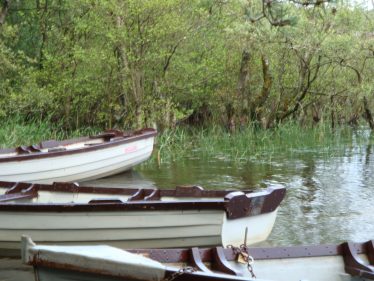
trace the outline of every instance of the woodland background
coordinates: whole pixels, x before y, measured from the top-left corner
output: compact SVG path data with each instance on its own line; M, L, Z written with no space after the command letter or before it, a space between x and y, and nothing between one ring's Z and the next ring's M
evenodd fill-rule
M217 124L233 131L249 124L266 129L292 122L305 126L312 126L322 122L334 128L339 125L356 125L364 121L374 130L374 124L371 112L374 108L374 11L371 5L363 6L349 1L305 0L294 1L276 0L144 0L0 0L0 119L17 118L24 121L40 120L58 124L67 129L75 129L87 126L133 128L156 125L159 129L172 128L181 124L197 126Z

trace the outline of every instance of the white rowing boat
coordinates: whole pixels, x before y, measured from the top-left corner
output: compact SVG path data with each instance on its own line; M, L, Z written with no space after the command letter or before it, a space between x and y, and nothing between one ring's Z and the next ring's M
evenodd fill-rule
M0 253L19 249L19 237L24 234L32 236L36 242L73 244L104 243L123 248L146 247L175 247L221 245L238 245L243 240L245 229L248 228L248 243L255 243L265 240L272 230L279 205L285 194L285 187L270 187L263 191L258 192L246 191L204 190L200 187L178 187L174 189L134 189L78 186L66 183L56 183L52 185L0 182L0 219Z
M153 129L145 129L128 133L126 133L114 130L110 130L96 136L86 137L76 139L60 141L45 141L37 145L25 146L21 146L14 149L0 149L0 180L8 181L48 183L59 182L66 182L81 181L99 178L119 173L125 171L146 160L150 157L153 149L154 139L157 132Z

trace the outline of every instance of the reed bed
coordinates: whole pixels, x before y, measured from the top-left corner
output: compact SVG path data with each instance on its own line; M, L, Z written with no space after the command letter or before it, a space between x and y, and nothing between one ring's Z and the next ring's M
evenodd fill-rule
M94 134L100 131L99 129L95 128L86 128L72 131L66 130L61 126L43 121L34 121L34 120L26 122L18 119L11 119L7 120L0 120L0 147L3 148L14 147L24 145L36 144L44 140L52 139L59 140Z
M356 128L342 127L334 130L323 124L319 126L304 128L296 124L289 123L275 128L266 130L250 126L244 127L234 133L220 126L212 126L208 128L179 127L161 132L156 139L156 147L151 160L144 164L167 163L192 157L209 158L238 162L263 161L267 163L276 157L296 157L301 154L310 153L324 157L330 157L341 153L353 147L365 149L365 145L373 143L374 137L370 130L365 127ZM103 130L100 128L87 127L75 130L65 130L61 125L34 120L26 122L20 119L0 120L0 148L13 147L38 143L43 140L52 139L58 140L95 134Z
M322 125L310 128L303 128L295 124L286 124L270 130L259 129L251 126L246 127L234 133L228 131L221 127L214 127L202 129L192 128L179 128L172 130L166 130L157 138L157 160L159 163L166 162L170 162L188 157L211 157L240 162L247 162L255 160L268 162L275 157L296 157L301 153L305 154L309 152L323 157L329 157L340 154L351 147L365 144L372 143L373 139L369 129L365 128L353 129L349 127L345 127L334 130L327 126Z

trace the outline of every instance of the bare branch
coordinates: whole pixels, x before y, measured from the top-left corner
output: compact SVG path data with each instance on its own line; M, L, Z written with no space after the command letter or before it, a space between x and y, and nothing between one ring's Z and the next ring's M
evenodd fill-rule
M351 65L348 64L347 61L342 58L338 61L336 61L339 66L340 64L340 66L348 68L354 71L357 77L357 80L360 85L362 82L362 77L360 71L356 68Z
M268 59L265 55L262 55L262 63L263 79L263 83L262 90L260 94L256 99L254 104L258 107L262 107L265 103L267 99L269 96L271 90L273 79L273 78L270 72L269 60Z
M282 16L274 15L272 9L272 8L275 3L279 3L281 5L283 4L282 1L276 0L262 0L262 10L259 15L255 17L251 17L249 18L250 22L254 23L263 19L264 18L266 18L269 23L273 26L280 27L287 26L292 24L291 20L286 18L287 19L280 17ZM290 2L303 6L321 6L322 4L331 2L331 0L289 0Z
M170 64L170 62L172 58L176 52L177 49L182 42L184 39L185 41L185 37L182 37L174 46L173 45L169 54L165 59L165 63L163 67L163 71L164 77L166 73Z
M250 20L253 24L254 23L261 20L261 19L266 18L271 25L273 26L277 26L279 27L289 25L291 24L291 21L288 19L277 19L273 16L272 12L271 8L272 9L273 0L262 0L262 9L261 13L258 16L254 17L250 17L249 21Z

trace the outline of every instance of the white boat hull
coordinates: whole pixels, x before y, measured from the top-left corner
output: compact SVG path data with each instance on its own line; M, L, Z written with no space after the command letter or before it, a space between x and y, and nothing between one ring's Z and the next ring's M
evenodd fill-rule
M233 220L227 220L225 211L217 210L179 210L175 211L135 211L65 213L52 212L48 213L34 212L0 212L0 248L5 252L15 252L19 254L20 240L21 235L30 235L37 243L56 244L106 244L122 248L165 248L222 245L226 246L231 245L238 246L244 242L245 228L248 227L247 243L252 244L265 240L269 235L274 224L277 210L272 212Z
M148 159L151 155L153 149L154 137L142 139L127 143L124 143L100 149L51 157L35 158L29 160L0 162L0 180L4 181L25 182L52 183L55 182L66 182L81 181L99 178L122 172L130 169L134 166Z

